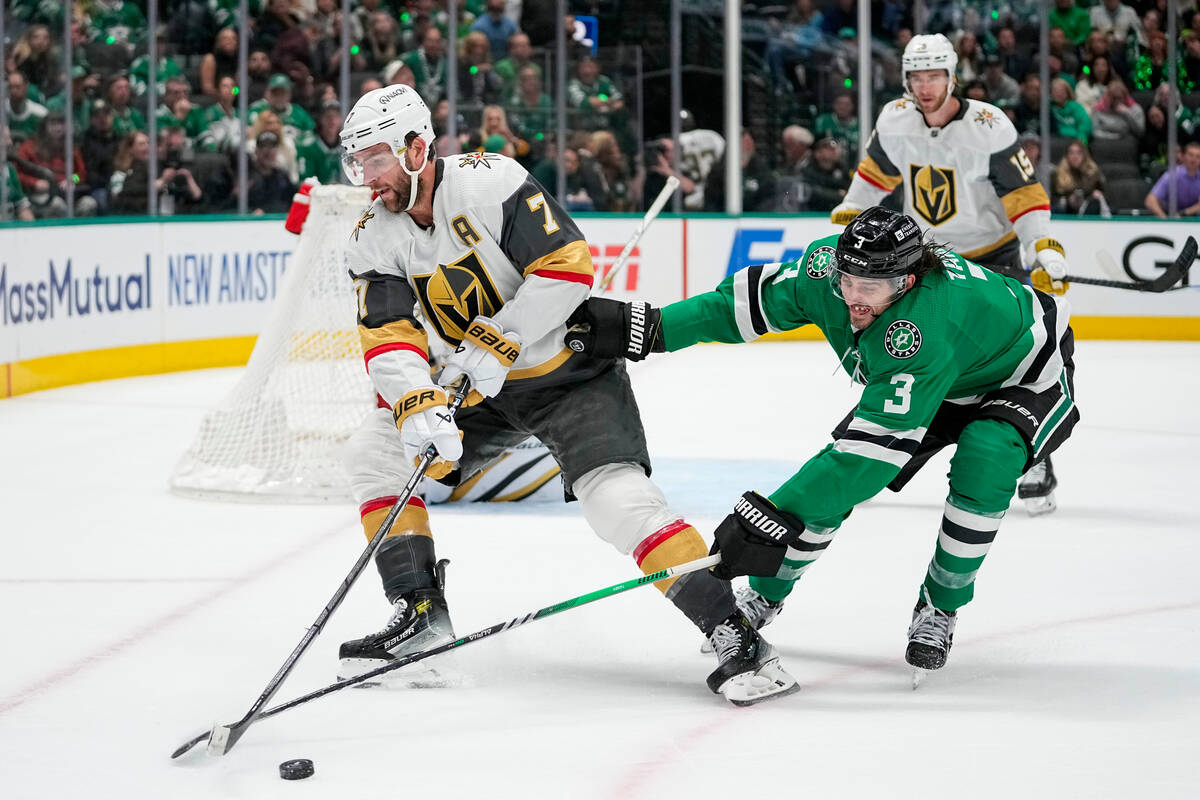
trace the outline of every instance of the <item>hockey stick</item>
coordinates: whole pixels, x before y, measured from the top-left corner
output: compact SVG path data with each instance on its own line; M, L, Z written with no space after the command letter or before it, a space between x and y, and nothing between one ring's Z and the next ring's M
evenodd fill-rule
M333 693L419 661L546 617L639 587L652 584L665 579L701 570L719 564L722 558L717 554L665 569L587 593L489 627L447 643L412 655L376 668L357 676L318 689L259 713L256 719L265 719L328 694ZM178 757L212 734L206 732L195 737L174 752L172 758Z
M632 252L649 226L661 211L665 204L680 184L679 179L673 175L668 177L666 183L644 216L638 228L619 254L617 259L610 271L596 288L593 294L605 291L624 268Z
M215 725L211 731L190 740L172 753L172 758L177 758L203 740L208 739L208 755L223 755L231 749L250 726L263 715L263 710L332 615L373 556L378 546L414 493L416 488L437 455L436 448L431 444L422 455L405 486L382 523L324 608L249 710L241 719L230 725ZM462 405L469 390L466 380L448 408L452 417Z
M1062 279L1067 282L1103 287L1153 293L1160 293L1182 287L1177 285L1187 274L1197 255L1197 243L1195 237L1189 236L1176 260L1157 278L1147 281L1132 282L1067 275ZM1022 270L1004 265L988 265L989 269L1020 280L1027 280L1029 273Z

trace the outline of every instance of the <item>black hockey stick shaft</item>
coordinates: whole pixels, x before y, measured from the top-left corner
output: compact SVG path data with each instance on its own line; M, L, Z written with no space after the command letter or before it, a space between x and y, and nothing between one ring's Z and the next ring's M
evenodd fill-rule
M318 698L344 689L433 656L464 646L543 618L639 587L652 584L665 579L701 570L719 564L722 558L718 554L699 559L596 590L483 629L453 641L386 664L354 677L328 685L261 712L256 719L265 719ZM209 736L207 732L197 736L178 750L172 757L178 756Z
M231 749L250 726L256 721L304 653L315 639L363 571L389 530L412 496L428 468L438 455L436 449L431 444L421 457L405 486L377 531L313 623L246 714L232 725L217 725L209 732L187 742L172 753L172 758L176 758L190 750L194 745L207 738L209 742L208 752L212 755L223 755ZM451 415L455 414L466 398L469 388L465 383L449 406Z
M1194 237L1189 236L1176 260L1158 277L1149 281L1135 281L1127 282L1114 280L1071 275L1066 275L1063 280L1070 283L1143 292L1160 293L1170 290L1185 277L1197 254L1197 244ZM1028 273L1015 267L1004 265L984 265L991 269L1007 276L1023 280L1028 279Z

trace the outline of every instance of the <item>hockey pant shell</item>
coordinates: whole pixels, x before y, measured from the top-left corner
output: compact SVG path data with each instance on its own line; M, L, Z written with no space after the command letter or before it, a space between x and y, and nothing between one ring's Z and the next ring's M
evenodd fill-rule
M585 518L598 536L624 554L632 556L645 574L705 557L709 549L698 531L671 511L661 490L649 479L639 464L618 463L606 465L589 471L574 483L573 492L581 504ZM736 606L729 584L703 570L656 582L656 587L706 635L719 623L735 612Z

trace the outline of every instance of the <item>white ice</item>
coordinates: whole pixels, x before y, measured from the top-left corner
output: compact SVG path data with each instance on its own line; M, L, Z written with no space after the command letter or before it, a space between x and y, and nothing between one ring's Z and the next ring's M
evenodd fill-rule
M0 599L4 630L0 677L0 798L353 798L962 797L1195 798L1200 790L1200 532L1196 410L1200 387L1200 344L1079 342L1077 392L1084 422L1057 457L1059 511L1033 519L1015 502L979 577L977 599L962 610L950 663L913 692L903 658L906 625L935 540L945 491L945 459L933 462L900 496L888 493L858 509L767 631L804 690L749 709L733 708L703 686L712 658L698 654L699 636L652 587L630 591L464 647L456 653L468 682L454 690L342 691L255 725L226 757L208 757L201 748L174 762L168 753L196 733L241 717L312 622L365 544L353 506L280 507L203 502L170 495L165 480L207 410L235 383L240 370L217 370L77 386L0 401ZM744 489L770 490L819 449L857 394L823 343L699 347L638 366L635 379L659 481L674 504L707 534ZM573 506L437 507L433 515L440 555L451 558L448 594L460 636L639 574L633 563L592 536ZM338 643L379 627L388 614L371 567L276 698L282 701L332 680ZM296 783L279 780L277 764L300 756L315 760L316 776Z

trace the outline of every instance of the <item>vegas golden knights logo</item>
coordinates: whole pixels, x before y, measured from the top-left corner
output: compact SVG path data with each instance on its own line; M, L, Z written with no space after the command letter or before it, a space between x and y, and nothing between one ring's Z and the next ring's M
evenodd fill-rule
M910 164L910 189L914 211L932 226L937 226L954 217L957 212L956 184L954 170L950 168Z
M475 251L471 250L459 260L447 265L438 265L437 271L430 275L413 277L413 282L426 317L443 340L457 346L461 341L468 325L478 315L491 317L503 304L498 291Z

